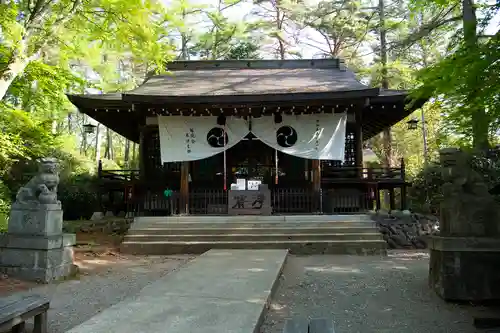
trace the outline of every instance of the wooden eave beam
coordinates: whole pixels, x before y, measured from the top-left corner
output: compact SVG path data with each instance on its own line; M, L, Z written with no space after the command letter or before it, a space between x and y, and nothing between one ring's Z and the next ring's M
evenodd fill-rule
M123 101L136 104L142 103L161 104L167 103L170 104L227 104L231 103L238 104L280 103L295 102L302 102L318 100L330 100L334 99L338 100L359 98L374 97L378 96L379 92L379 88L370 88L368 89L330 92L292 93L282 94L232 95L176 96L141 95L124 93L122 96Z

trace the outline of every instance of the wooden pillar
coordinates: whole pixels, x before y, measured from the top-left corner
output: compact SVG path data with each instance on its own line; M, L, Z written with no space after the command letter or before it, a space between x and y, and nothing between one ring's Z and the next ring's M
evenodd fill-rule
M146 144L145 140L145 136L146 126L140 126L139 139L139 178L142 184L145 180L145 176L146 172L145 167L146 153L145 144Z
M391 188L389 192L390 208L391 211L396 209L395 205L396 207L395 200L395 192L394 188Z
M188 161L183 161L185 162L181 162L180 189L180 202L179 213L182 214L189 214L189 166L190 162Z
M376 211L380 211L381 207L380 188L379 190L378 185L375 185L375 193L376 207Z
M104 212L102 198L104 194L105 189L103 180L102 179L102 162L100 159L98 162L98 179L99 183L98 198L98 212Z
M355 122L356 154L356 166L358 169L358 178L363 178L363 143L362 120L362 108L358 107L355 111Z
M401 158L401 178L403 182L403 185L402 185L400 194L401 198L401 210L403 211L407 209L407 195L406 178L405 165L404 158Z
M320 160L312 160L312 165L313 177L312 181L313 185L313 189L318 192L320 191L321 187L321 165Z

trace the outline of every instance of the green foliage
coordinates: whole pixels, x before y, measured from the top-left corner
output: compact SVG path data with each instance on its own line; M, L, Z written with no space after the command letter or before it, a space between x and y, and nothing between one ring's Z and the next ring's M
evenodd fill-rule
M411 210L421 213L437 215L439 214L439 206L441 199L441 187L443 183L441 173L441 167L437 163L432 163L425 167L416 175L412 179L412 187L409 188L408 195L409 202Z
M225 56L225 60L234 60L255 59L261 59L259 52L259 45L253 42L249 41L245 41L237 44L233 46Z
M59 198L63 206L65 220L72 220L89 219L95 211L99 210L98 204L97 189L98 187L96 175L82 174L66 178L62 178L59 187Z
M75 70L75 65L85 75L91 70L104 75L117 72L118 66L132 62L139 62L151 69L162 70L164 62L173 56L170 42L164 38L173 27L167 23L171 17L160 2L154 0L82 1L65 0L56 2L48 2L42 6L32 6L32 1L4 1L0 6L0 32L2 36L0 40L0 100L4 97L6 91L17 78L26 74L24 79L33 84L32 76L37 76L36 84L45 85L67 83L65 79L72 75L67 71ZM120 85L124 78L119 70L115 77L114 84ZM39 62L30 70L34 72L30 77L28 65ZM72 79L73 89L79 90L76 84L77 80ZM62 94L65 90L55 89L54 94ZM20 91L12 88L11 94L17 95ZM58 80L52 78L57 74Z
M0 233L5 232L7 229L7 223L10 207L10 193L9 189L5 186L1 180L0 181Z
M231 1L224 1L220 0L217 7L208 8L203 11L210 22L211 27L206 32L202 33L197 36L197 42L191 50L191 54L196 54L203 59L223 59L228 57L234 47L240 42L246 39L248 32L249 25L242 21L234 21L225 16L225 10L242 1L241 0Z
M313 5L304 2L290 7L291 17L303 26L316 30L324 39L323 43L307 43L308 45L318 49L320 58L330 58L341 57L355 64L359 55L359 51L361 44L369 39L369 32L375 22L374 17L376 17L373 12L370 13L363 9L361 3L356 1L341 0L336 2L326 1L321 1L317 4Z
M498 79L500 68L498 61L500 57L500 34L497 33L494 37L480 44L477 49L471 49L462 45L456 52L437 63L424 69L419 73L422 84L416 92L419 96L439 96L443 101L447 125L446 130L468 140L470 144L474 134L472 123L474 115L486 109L483 120L490 135L495 135L500 128L499 118L500 102L498 95L500 91L500 83Z
M416 175L412 178L412 186L409 190L408 194L411 208L415 211L437 215L439 214L439 205L442 199L442 187L443 183L442 170L441 166L437 163L431 163L425 167ZM469 160L468 165L470 165L474 171L482 177L484 182L490 190L500 185L500 157L497 151L491 151L490 156L479 155L475 154L470 150L466 156ZM500 198L500 193L494 193L499 200Z

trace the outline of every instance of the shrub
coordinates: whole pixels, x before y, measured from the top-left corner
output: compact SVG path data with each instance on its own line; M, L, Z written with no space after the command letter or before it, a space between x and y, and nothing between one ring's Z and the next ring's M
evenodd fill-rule
M72 220L89 219L96 210L98 210L98 202L97 179L95 175L85 174L81 174L61 179L59 187L58 195L63 207L65 220Z
M437 215L439 212L439 206L441 195L441 187L443 183L441 175L441 168L439 164L433 163L422 169L412 180L412 187L409 188L408 193L408 197L411 210L421 213Z
M0 233L5 232L7 229L7 222L10 209L10 203L11 205L10 196L10 191L7 186L5 186L0 180Z
M420 171L412 180L412 186L408 192L408 196L410 203L410 208L415 211L423 213L427 213L435 215L439 214L439 206L442 196L441 188L444 182L443 182L440 165L436 163L431 163ZM469 153L467 157L470 165L472 169L482 176L485 183L490 190L500 184L500 159L498 154L491 153L486 156L480 155L474 155ZM494 193L498 195L499 193Z

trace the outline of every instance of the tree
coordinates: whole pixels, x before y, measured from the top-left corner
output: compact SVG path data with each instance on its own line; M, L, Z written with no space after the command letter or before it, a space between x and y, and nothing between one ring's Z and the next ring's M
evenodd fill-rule
M224 58L227 60L232 60L253 59L260 59L259 50L260 49L258 44L254 42L250 41L244 41L237 44L231 48Z
M298 40L300 31L297 29L297 25L293 17L296 9L297 1L293 0L256 0L255 3L257 6L252 12L253 15L259 18L257 25L258 28L271 38L264 44L263 51L270 49L270 53L277 58L284 59L288 56L297 57L302 57L294 48Z
M352 68L353 63L360 61L359 54L359 50L363 43L366 41L373 24L375 13L370 13L361 7L360 3L346 0L338 1L322 1L315 5L300 3L292 13L293 19L297 21L302 28L310 28L315 30L322 36L323 40L318 41L313 39L305 41L301 39L300 43L318 49L321 57L330 58L342 58L346 60Z
M444 102L448 124L452 129L463 136L472 138L472 147L478 151L485 152L489 146L490 133L495 133L498 128L494 119L498 118L497 110L499 85L497 81L499 50L499 31L493 36L482 41L478 37L478 28L481 27L480 33L481 35L494 13L498 13L498 4L487 8L483 19L478 19L476 15L477 7L472 0L464 0L460 2L454 0L441 2L427 1L415 3L417 8L427 5L439 7L461 7L462 29L458 31L450 47L451 53L437 63L421 71L419 77L423 83L417 93L421 95L440 97Z
M252 26L242 21L234 21L225 16L225 11L230 8L242 2L242 0L234 0L230 1L224 0L218 0L217 6L203 11L210 22L210 26L207 31L198 35L198 41L191 52L198 54L201 58L214 60L219 59L224 59L231 49L235 45L244 40L252 29Z
M28 65L38 61L50 60L52 64L68 69L74 60L83 58L90 61L97 50L105 49L110 52L126 54L129 59L131 53L134 58L150 64L162 64L169 55L168 45L162 41L165 34L165 23L169 17L164 11L162 5L151 0L120 0L116 1L64 0L57 2L45 0L30 1L24 0L17 1L7 0L0 4L0 29L1 34L0 45L0 101L4 97L14 80L24 73Z

